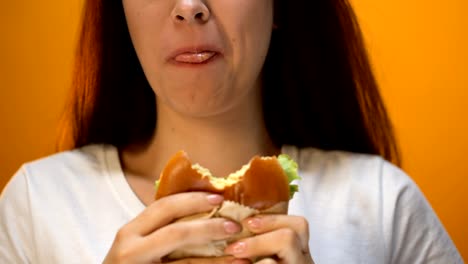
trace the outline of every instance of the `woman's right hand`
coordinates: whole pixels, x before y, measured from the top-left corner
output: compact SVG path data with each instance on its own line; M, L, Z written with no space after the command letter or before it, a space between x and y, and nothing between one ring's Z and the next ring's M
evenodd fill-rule
M114 242L103 263L160 263L162 258L173 251L184 246L191 244L205 244L215 240L225 239L241 231L241 225L223 218L216 218L190 221L172 222L182 217L204 212L208 212L221 204L224 198L220 195L197 192L191 192L172 195L160 199L154 202L149 206L139 215L119 230L116 235ZM186 259L173 262L178 264L189 263L193 264L198 263L232 263L235 259L232 257L219 257L221 258L199 259ZM237 263L244 263L240 261Z

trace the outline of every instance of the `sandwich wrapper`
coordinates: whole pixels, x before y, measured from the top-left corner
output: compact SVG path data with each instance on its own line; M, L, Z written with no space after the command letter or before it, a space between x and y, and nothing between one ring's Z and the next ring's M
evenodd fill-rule
M179 219L175 222L198 220L199 219L206 219L220 217L232 220L239 223L243 220L249 217L260 214L287 214L288 208L288 202L280 202L267 209L260 211L250 207L248 207L232 201L224 201L220 206L207 213L197 214ZM172 252L165 257L168 259L178 259L192 257L219 257L224 255L224 249L230 244L236 241L254 235L247 228L243 227L241 232L228 239L213 241L211 243L202 245L189 245Z

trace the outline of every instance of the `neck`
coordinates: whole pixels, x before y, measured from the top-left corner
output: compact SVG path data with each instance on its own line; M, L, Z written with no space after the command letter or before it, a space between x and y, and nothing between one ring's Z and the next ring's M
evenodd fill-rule
M152 181L156 180L167 162L177 151L182 150L186 151L193 163L197 163L209 169L214 175L225 176L239 169L255 155L265 156L278 154L279 150L272 144L265 127L261 109L258 104L247 103L227 112L216 116L208 117L192 117L180 114L158 103L158 120L154 136L144 150L133 151L125 150L121 153L124 169L131 174L140 176Z

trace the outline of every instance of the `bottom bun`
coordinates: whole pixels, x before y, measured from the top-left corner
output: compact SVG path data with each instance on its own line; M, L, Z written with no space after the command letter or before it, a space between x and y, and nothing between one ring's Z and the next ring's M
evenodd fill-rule
M239 223L246 218L259 214L287 214L288 208L288 202L280 202L265 210L260 211L231 201L224 201L221 206L208 213L194 215L179 219L177 222L184 221L188 221L221 217L229 219ZM248 229L243 227L241 232L230 238L225 240L212 241L211 243L202 245L189 245L179 249L171 253L163 259L172 260L193 257L217 257L224 256L224 250L229 244L234 242L243 238L249 237L253 235Z

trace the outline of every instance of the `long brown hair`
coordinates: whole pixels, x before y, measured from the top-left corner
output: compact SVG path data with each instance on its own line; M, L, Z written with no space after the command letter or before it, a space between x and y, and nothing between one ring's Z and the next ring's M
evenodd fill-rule
M400 158L392 127L372 71L356 16L348 0L307 0L285 1L275 0L275 22L277 26L273 33L270 47L263 71L263 97L264 117L269 134L278 147L286 144L301 147L314 147L329 150L342 150L360 153L378 154L399 166ZM130 38L121 1L109 0L86 0L80 38L77 50L72 92L60 149L81 147L88 144L99 143L111 144L119 148L147 142L153 135L157 120L155 95L145 77Z

